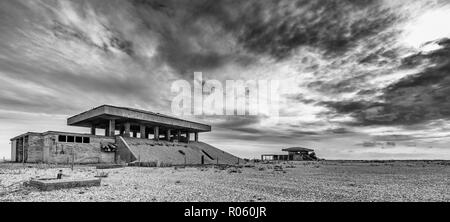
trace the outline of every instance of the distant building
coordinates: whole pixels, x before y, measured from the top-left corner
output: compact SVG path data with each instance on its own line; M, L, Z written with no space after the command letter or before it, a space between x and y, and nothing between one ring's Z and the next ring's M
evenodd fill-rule
M50 163L103 163L132 162L136 161L143 162L163 162L167 164L182 164L235 163L240 159L207 144L199 142L199 133L211 132L211 126L147 111L123 107L104 105L68 118L67 124L73 126L86 127L90 128L91 134L82 134L50 131L42 133L35 133L31 132L20 135L11 139L11 161L26 163L35 163L39 162ZM97 135L97 129L104 129L105 135Z
M278 154L265 154L261 155L261 159L262 161L266 160L273 161L301 161L314 160L318 160L313 149L311 149L300 147L294 147L290 148L282 149L282 151L287 152L289 153L287 154L282 155Z

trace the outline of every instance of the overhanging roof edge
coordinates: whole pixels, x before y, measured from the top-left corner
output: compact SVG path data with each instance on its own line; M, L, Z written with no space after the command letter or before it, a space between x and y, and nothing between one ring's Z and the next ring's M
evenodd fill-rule
M211 126L206 124L191 121L165 115L148 111L140 110L131 108L111 106L112 105L103 105L84 112L71 117L67 119L67 124L75 126L80 122L84 121L90 118L95 118L96 116L105 115L117 116L117 117L133 119L144 121L160 123L170 125L187 128L191 128L202 131L211 131ZM142 115L142 119L132 115ZM125 114L120 113L125 111ZM149 119L144 119L145 116ZM166 121L166 123L162 122ZM188 124L189 126L185 126Z

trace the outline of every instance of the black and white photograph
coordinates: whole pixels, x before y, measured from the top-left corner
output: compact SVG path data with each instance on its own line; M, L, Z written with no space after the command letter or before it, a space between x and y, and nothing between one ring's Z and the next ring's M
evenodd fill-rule
M0 0L0 204L8 202L76 202L229 203L227 209L200 209L194 205L174 214L189 217L206 217L213 219L225 216L263 218L272 212L263 203L334 202L450 202L450 0L76 0ZM261 204L257 207L243 208L233 203Z

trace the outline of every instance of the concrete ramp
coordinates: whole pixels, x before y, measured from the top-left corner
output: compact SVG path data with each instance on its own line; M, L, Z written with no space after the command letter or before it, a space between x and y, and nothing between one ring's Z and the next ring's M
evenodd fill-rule
M242 164L243 160L231 154L217 148L206 143L202 142L192 142L188 145L193 149L198 150L201 154L205 156L205 160L207 159L211 161L213 163L217 163L217 159L219 162L219 164Z
M119 137L116 138L116 143L118 146L118 153L122 162L155 162L161 164L178 165L182 165L186 164L190 165L197 164L218 164L233 164L242 163L242 160L237 157L223 151L205 143L200 142L180 143L175 143L164 141L156 141L145 139Z

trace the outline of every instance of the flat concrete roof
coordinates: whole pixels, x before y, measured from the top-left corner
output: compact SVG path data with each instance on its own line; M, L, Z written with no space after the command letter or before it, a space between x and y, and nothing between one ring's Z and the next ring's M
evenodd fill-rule
M75 136L79 136L95 138L115 138L113 137L109 137L105 136L88 134L84 133L65 132L57 131L47 131L45 132L40 133L36 132L28 132L15 137L10 139L10 141L14 140L27 136L37 136L56 135L60 135Z
M312 152L315 150L311 149L302 147L292 147L290 148L282 149L282 151L289 152Z
M109 124L109 120L113 119L116 120L116 124L122 124L129 121L132 125L132 128L141 125L145 125L149 127L158 126L163 128L186 131L197 132L207 132L211 131L211 127L212 126L196 122L189 121L174 117L148 111L124 107L119 107L108 105L103 105L98 107L71 117L67 119L67 124L71 126L90 127L93 123L98 128L105 128Z

